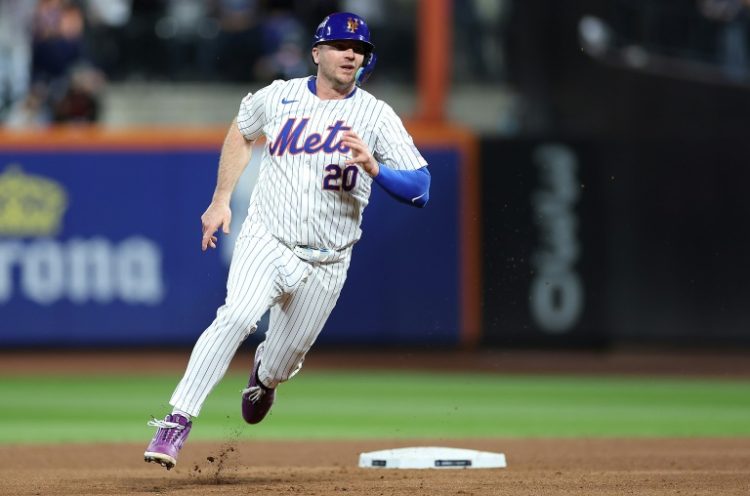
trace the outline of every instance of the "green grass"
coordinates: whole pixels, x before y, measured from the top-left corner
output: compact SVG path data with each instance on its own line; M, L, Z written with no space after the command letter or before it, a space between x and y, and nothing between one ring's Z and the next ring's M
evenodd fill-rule
M514 376L471 374L437 374L402 372L325 372L307 371L279 388L277 402L268 419L256 426L246 426L239 415L239 392L244 386L246 376L228 375L210 395L191 435L191 439L221 439L236 437L249 439L384 438L538 437L639 437L750 436L750 381L650 378ZM104 375L95 378L72 375L50 376L0 377L0 443L119 441L144 441L149 439L153 429L145 425L150 415L160 417L169 411L167 401L179 377L175 375L140 376Z

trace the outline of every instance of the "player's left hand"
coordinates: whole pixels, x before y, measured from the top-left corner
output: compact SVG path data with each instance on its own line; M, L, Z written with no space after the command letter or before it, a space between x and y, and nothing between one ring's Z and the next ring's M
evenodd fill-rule
M345 161L345 164L358 164L372 177L378 176L379 170L379 165L367 146L357 134L350 130L343 133L342 143L351 149L351 155L349 159Z

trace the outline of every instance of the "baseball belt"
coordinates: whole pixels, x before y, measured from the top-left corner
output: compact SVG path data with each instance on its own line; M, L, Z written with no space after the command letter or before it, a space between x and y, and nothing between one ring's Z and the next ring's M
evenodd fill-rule
M315 263L329 263L336 262L343 259L346 255L349 248L345 248L340 250L327 249L323 248L317 248L305 245L294 245L296 246L290 247L296 256L303 260Z

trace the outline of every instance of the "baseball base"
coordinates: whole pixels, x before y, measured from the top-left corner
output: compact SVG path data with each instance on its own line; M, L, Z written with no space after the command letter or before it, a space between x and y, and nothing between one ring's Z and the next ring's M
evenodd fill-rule
M488 468L503 468L507 466L504 454L464 449L440 447L409 447L405 448L360 453L359 467L364 468L425 469Z

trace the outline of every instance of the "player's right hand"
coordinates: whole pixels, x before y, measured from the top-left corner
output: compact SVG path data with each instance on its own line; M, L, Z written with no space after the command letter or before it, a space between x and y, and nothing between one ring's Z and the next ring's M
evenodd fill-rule
M217 244L217 238L214 233L221 227L224 234L229 234L231 221L231 210L227 204L212 202L201 217L203 237L201 245L202 251L206 251L208 247L216 249Z

